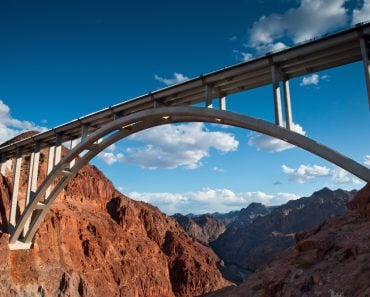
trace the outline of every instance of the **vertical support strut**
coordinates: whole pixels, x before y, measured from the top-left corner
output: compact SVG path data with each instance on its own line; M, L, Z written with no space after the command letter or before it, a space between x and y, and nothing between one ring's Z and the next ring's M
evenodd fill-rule
M89 126L87 124L83 124L81 130L82 128L82 131L81 142L85 141L88 136L88 130Z
M226 111L226 97L224 96L222 97L220 97L219 100L219 109L222 110Z
M18 146L16 153L16 157L14 173L13 180L13 192L11 200L11 206L10 210L9 221L8 230L9 234L12 234L16 225L16 217L18 201L19 190L20 178L20 174L22 162L22 148Z
M205 90L205 103L207 108L211 108L213 107L212 102L212 88L208 85L206 85Z
M59 163L61 159L62 149L62 134L58 133L56 137L55 151L54 166L58 164Z
M35 193L37 189L37 182L39 170L40 147L40 143L38 141L35 145L34 151L31 154L29 173L29 177L28 181L26 197L25 206L25 210L29 204L33 199ZM23 236L24 236L28 233L31 217L29 217L24 226L23 232Z
M6 169L6 165L7 159L5 154L2 154L1 157L1 175L5 176Z
M370 67L369 56L369 52L365 38L361 38L360 41L361 51L364 69L365 79L367 91L369 108L370 108Z
M291 104L291 100L290 91L289 82L288 78L283 80L284 98L285 112L286 128L290 130L292 129L292 124L293 120L292 117Z
M273 88L274 104L275 124L279 126L282 126L282 115L281 100L280 85L279 85L277 69L276 65L272 65L272 80Z
M47 171L47 175L51 172L54 167L55 148L55 145L53 145L49 147L48 154L48 162ZM45 194L45 200L47 200L47 199L50 194L51 190L51 186L49 186L46 191Z
M73 139L71 140L70 149L72 150L78 143L78 139ZM76 159L73 159L70 163L70 168L71 168L75 165Z

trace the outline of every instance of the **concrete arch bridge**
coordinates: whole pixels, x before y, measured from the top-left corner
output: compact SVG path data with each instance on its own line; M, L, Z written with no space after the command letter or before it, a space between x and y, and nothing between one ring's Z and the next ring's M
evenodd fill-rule
M289 86L289 79L322 70L363 60L367 90L370 95L370 66L369 59L370 37L370 24L361 24L353 28L275 53L271 53L257 59L239 64L195 78L173 86L138 97L83 117L34 136L0 147L1 165L1 173L5 174L6 168L11 169L13 176L13 190L9 217L10 249L28 249L32 247L32 239L57 196L85 164L110 145L130 135L149 128L170 123L185 122L199 122L218 123L253 130L286 141L321 157L337 165L365 181L370 183L370 170L357 162L324 145L291 130L292 124L291 102ZM272 86L275 122L271 123L266 121L226 110L226 96L269 84ZM24 210L19 215L19 186L23 159L30 155L30 164ZM40 149L46 149L48 153L47 167L47 175L43 180L39 180ZM70 151L62 158L62 143L70 142ZM282 105L280 86L283 87L283 103ZM217 109L213 104L216 100L220 103ZM286 120L284 126L282 109ZM198 107L203 102L205 107Z

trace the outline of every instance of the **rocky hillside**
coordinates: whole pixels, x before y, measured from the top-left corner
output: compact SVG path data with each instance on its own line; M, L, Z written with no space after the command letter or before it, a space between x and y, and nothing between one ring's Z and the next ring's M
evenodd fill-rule
M282 251L294 244L294 237L295 233L307 230L329 218L338 215L343 215L346 211L346 203L353 197L354 193L341 190L332 191L326 188L320 191L316 192L311 196L292 201L274 209L270 214L258 217L250 224L231 226L215 241L211 245L219 256L224 262L225 266L221 268L225 277L237 283L242 282L249 274L268 261L277 253Z
M213 297L250 297L307 296L334 297L359 297L370 296L370 269L369 265L370 253L370 184L367 184L348 205L350 211L343 216L331 219L310 231L295 235L296 244L284 252L276 256L271 262L257 270L257 272L251 275L246 282L237 287L231 287L206 296Z
M206 245L213 241L217 239L219 235L223 233L227 229L224 223L216 218L210 214L206 214L197 216L188 217L178 213L172 216L189 235L193 238Z
M0 291L8 296L121 296L129 297L148 296L174 297L197 296L223 287L228 284L222 277L216 266L217 258L210 249L198 243L188 236L172 218L166 216L153 206L131 200L119 193L100 171L93 166L88 165L83 168L54 203L51 210L36 235L33 249L22 251L9 251L8 246L7 221L12 185L12 180L9 173L6 177L0 175L0 251L1 255L0 268ZM41 159L41 176L45 174L47 161L43 152ZM26 176L22 175L22 187L21 196L23 196L26 183ZM27 161L22 165L25 169L29 166Z

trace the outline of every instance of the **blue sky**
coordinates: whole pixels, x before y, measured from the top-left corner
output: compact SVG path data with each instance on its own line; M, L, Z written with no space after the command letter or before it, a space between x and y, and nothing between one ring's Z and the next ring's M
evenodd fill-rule
M84 115L179 81L247 60L272 50L277 50L325 33L347 28L358 22L370 20L370 1L318 0L234 1L202 1L10 1L0 3L0 141L4 141L24 130L50 128ZM116 144L93 161L125 194L155 204L169 214L176 212L195 213L219 211L223 212L247 206L252 200L274 205L307 195L323 187L352 189L362 187L362 182L331 164L298 148L290 148L285 144L246 130L202 124L181 124L154 130L149 130ZM370 116L361 62L291 80L293 118L297 130L345 154L363 164L370 166ZM272 93L271 85L228 97L227 109L273 121Z

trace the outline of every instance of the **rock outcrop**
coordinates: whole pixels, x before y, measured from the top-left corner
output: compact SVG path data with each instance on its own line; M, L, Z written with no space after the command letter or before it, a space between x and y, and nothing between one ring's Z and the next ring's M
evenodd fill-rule
M369 214L370 204L370 184L367 184L356 196L353 200L348 203L349 212L342 216L330 219L310 231L299 233L295 236L296 244L292 247L277 256L270 262L259 269L248 278L246 282L237 287L231 287L206 295L210 297L224 297L228 296L239 297L271 297L286 296L357 297L370 296L370 287L369 283L370 275L369 261L370 257L370 218Z
M224 223L216 218L210 214L199 215L190 217L178 213L172 216L189 235L200 242L207 245L211 242L217 239L226 229L226 227Z
M320 191L316 192L310 197L303 198L289 202L281 206L274 208L269 214L255 218L253 222L245 225L232 223L223 234L219 236L217 240L211 243L211 245L219 257L224 261L225 265L221 269L225 277L234 282L239 283L243 281L247 276L269 260L277 253L282 251L291 246L295 243L294 237L295 233L307 230L329 218L338 215L343 215L346 211L346 203L352 198L355 193L341 190L332 191L329 189L325 188Z
M0 268L0 296L89 296L152 297L197 296L223 287L229 284L222 277L216 266L217 258L210 249L200 244L187 235L173 219L163 214L156 208L148 204L131 200L117 191L109 180L94 166L86 165L69 184L53 204L51 210L35 236L33 249L21 251L9 251L8 246L7 221L12 185L11 176L0 176L0 251L1 255ZM47 159L42 151L41 161L41 177L45 175ZM25 196L26 176L22 175L20 196ZM27 158L23 165L25 170L28 165ZM25 203L21 198L19 204Z

